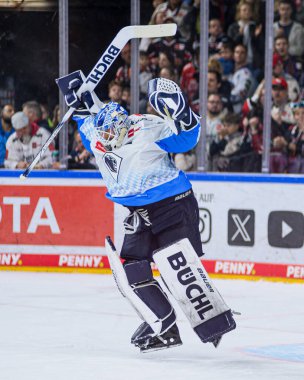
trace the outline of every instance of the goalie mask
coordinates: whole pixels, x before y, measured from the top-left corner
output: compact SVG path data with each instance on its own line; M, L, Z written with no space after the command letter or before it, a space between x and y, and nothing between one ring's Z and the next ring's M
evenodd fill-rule
M126 110L117 103L113 102L109 102L104 108L102 108L95 118L95 131L98 139L108 151L120 148L127 133L129 125L128 114Z

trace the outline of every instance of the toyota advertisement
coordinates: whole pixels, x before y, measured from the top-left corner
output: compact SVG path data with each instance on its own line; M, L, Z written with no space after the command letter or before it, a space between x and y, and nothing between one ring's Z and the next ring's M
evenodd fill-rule
M41 179L27 180L24 185L18 184L18 180L7 179L1 178L0 195L0 265L2 269L6 267L36 269L85 268L99 269L106 267L108 263L105 254L105 236L114 234L114 205L105 198L106 189L100 181L84 181Z

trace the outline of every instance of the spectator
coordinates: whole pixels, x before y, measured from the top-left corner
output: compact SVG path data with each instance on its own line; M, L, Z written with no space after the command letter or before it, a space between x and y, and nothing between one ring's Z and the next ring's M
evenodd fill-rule
M222 74L222 69L221 65L218 60L214 57L210 57L208 60L208 71L211 70L217 71L218 73Z
M222 100L220 95L216 93L212 94L212 93L208 95L207 107L206 124L206 149L209 161L208 170L218 170L214 166L212 157L210 157L210 146L214 140L216 140L219 132L223 129L222 118L224 117L223 106Z
M304 0L295 0L296 11L296 15L295 17L298 22L303 25L304 23Z
M227 41L223 40L221 44L219 46L220 50L218 54L214 56L217 59L221 66L222 70L222 79L226 79L232 74L234 70L233 49L233 44Z
M244 139L240 130L240 124L241 120L239 115L233 114L227 114L223 120L223 128L219 130L217 139L212 142L210 146L210 154L213 159L213 163L218 171L239 172L243 172L244 157L251 149L250 144L246 141Z
M304 174L304 101L303 100L292 104L292 108L294 113L295 125L292 126L290 130L290 141L288 147L289 151L288 166L288 173L299 173Z
M188 39L190 38L190 26L185 20L185 16L189 13L190 9L189 5L185 3L181 0L169 0L159 5L155 10L155 13L164 12L166 18L172 18L177 25L180 32L183 38Z
M287 38L284 36L277 36L275 39L274 46L275 52L279 54L283 61L284 72L289 74L297 80L301 88L302 87L304 86L304 81L302 67L303 69L302 63L301 61L296 58L296 57L289 54L289 47Z
M131 98L131 91L129 86L125 86L122 91L121 104L128 112L130 112Z
M175 70L180 74L184 65L192 60L192 55L187 45L187 41L181 36L178 30L175 36L170 36L158 38L154 39L149 46L147 51L149 56L151 69L155 75L158 73L158 62L157 58L160 53L165 53L169 56L172 56L173 60L172 64L173 64ZM173 22L173 19L168 18L163 22Z
M117 71L115 76L115 80L123 86L130 86L130 82L131 70L130 66L131 62L131 47L130 43L127 43L123 48L121 51L121 57L123 61L123 65L119 67Z
M168 67L165 67L160 70L159 77L171 80L177 82L176 75L173 69Z
M163 24L166 17L166 12L164 11L156 11L156 8L161 4L165 2L163 1L153 1L153 6L154 10L150 19L149 24L152 25ZM149 46L153 39L149 38L143 38L140 40L139 47L139 51L147 51Z
M259 85L256 90L254 94L251 98L247 98L244 103L242 111L243 115L243 119L242 121L244 132L244 136L247 141L251 143L252 151L248 153L248 154L244 160L244 172L261 172L262 164L263 140L263 123L264 101L265 90L264 85L264 79Z
M294 3L293 5L292 0L280 0L278 8L279 17L279 21L274 23L274 31L276 36L280 36L284 35L288 40L289 47L288 51L291 56L301 57L304 52L304 30L303 26L299 23L293 20L292 16Z
M254 92L256 88L256 81L252 74L247 65L247 50L246 46L240 44L234 47L234 61L235 63L234 72L228 79L233 87L231 93L230 100L233 105L234 113L238 114L241 110L244 102L246 98L250 97Z
M293 112L289 103L288 96L288 84L284 78L273 78L272 83L272 95L273 103L271 113L272 118L279 124L285 123L283 124L288 125L295 123Z
M161 52L159 53L158 64L158 69L159 71L164 68L168 68L172 70L174 70L174 60L173 56L169 53L165 52Z
M215 139L219 132L223 127L222 120L225 115L223 108L223 104L220 95L215 93L213 95L212 93L208 95L207 107L206 128L206 133L207 141L211 142Z
M114 80L110 82L108 86L108 97L110 101L116 102L120 104L122 99L122 90L123 88L121 84L115 80Z
M265 25L265 10L266 3L265 5L266 0L241 0L241 2L249 4L252 8L252 18L254 22L258 25Z
M254 112L250 112L247 118L243 119L244 137L246 136L246 141L251 144L252 151L247 153L244 158L243 171L246 172L261 172L262 166L263 139L263 126L262 119L254 114Z
M61 118L60 115L60 108L58 104L54 107L52 115L52 122L53 128L56 128L59 123Z
M51 129L55 126L53 126L51 118L50 119L49 109L47 105L48 104L40 104L41 112L42 110L42 115L41 120L42 118L43 122L47 123L48 127L48 129Z
M270 157L270 173L284 173L287 169L287 164L288 144L290 137L289 126L295 122L292 110L288 101L288 85L284 78L274 78L272 81L272 92L273 104L271 112L272 121L271 122L271 141L272 143Z
M180 83L182 91L186 94L190 107L197 113L199 113L199 99L198 101L199 93L199 48L197 44L194 51L194 57L193 62L190 62L185 65L182 70L180 79Z
M216 69L215 68L211 68L208 70L207 77L207 86L208 94L218 94L221 86L221 76L220 72Z
M284 68L283 61L282 57L277 53L273 53L273 76L277 78L281 77L285 79L288 85L288 98L293 102L294 102L299 98L300 92L300 87L296 79L289 74L284 72Z
M166 17L164 11L160 11L156 12L154 11L150 20L149 24L152 25L163 24ZM149 38L142 38L139 45L139 50L142 51L147 51L149 46L153 39ZM155 6L156 9L159 4ZM161 1L160 4L162 3Z
M208 82L208 94L220 94L221 98L223 104L225 109L229 111L232 111L233 109L232 105L230 101L230 95L232 88L232 87L229 81L223 80L221 74L216 70L209 69L208 72L207 76Z
M223 41L228 42L229 42L230 39L223 32L222 25L219 19L211 19L209 22L209 37L208 41L209 51L209 56L211 56L215 54L218 54L221 48Z
M193 44L195 44L199 42L200 36L200 0L194 0L193 4L191 8L184 18L184 23L188 25L189 25L189 34L188 38L189 46L193 46Z
M86 150L82 142L82 140L79 132L76 129L74 136L74 148L71 152L68 161L68 169L96 169L96 165L94 163L94 158L89 151Z
M253 9L251 4L245 1L240 1L237 7L236 22L230 25L227 32L228 35L233 41L236 45L239 44L246 46L247 50L246 63L252 65L256 68L262 68L263 64L264 52L264 38L262 35L262 24L257 25L253 19Z
M26 101L22 106L22 110L24 113L29 119L29 121L34 131L41 127L45 128L48 132L50 129L47 121L42 119L42 111L40 105L37 101Z
M149 80L153 78L153 75L151 69L150 69L148 53L141 51L139 54L139 113L144 113L145 110L147 106L147 96L148 84ZM164 62L166 61L166 57L163 57L163 60L161 64L165 64ZM128 110L125 106L126 105L121 105ZM129 111L130 109L130 104L129 106Z
M227 2L222 1L224 0L209 0L209 20L216 19L220 20L221 25L230 25L230 19L234 20L235 10L235 5L236 1L234 0ZM184 23L190 26L190 43L193 44L193 42L198 42L200 38L200 0L194 0L193 4L188 13L185 17Z
M14 130L12 126L12 124L11 119L14 113L14 109L13 105L9 104L5 104L1 112L0 127L0 168L4 168L4 163L6 152L6 143L11 134L13 134Z
M145 98L147 93L148 84L149 80L151 80L153 76L149 66L149 58L147 53L142 51L140 52L139 63L140 70L139 77L140 98L140 99Z
M24 112L17 112L12 117L12 124L15 131L8 139L6 144L7 156L5 162L5 167L11 169L25 169L33 160L40 150L42 146L50 136L49 132L44 128L30 122L29 118L25 114ZM50 168L52 165L52 151L55 147L51 144L44 154L38 165L36 165L35 169L41 169Z

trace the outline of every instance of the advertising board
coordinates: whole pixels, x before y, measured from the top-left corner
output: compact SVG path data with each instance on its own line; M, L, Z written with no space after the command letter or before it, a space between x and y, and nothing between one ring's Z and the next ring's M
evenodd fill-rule
M70 174L61 178L48 178L46 171L43 175L22 182L17 178L0 177L0 269L79 271L106 273L110 272L104 241L107 235L112 236L119 251L123 240L123 221L128 212L126 208L112 203L105 198L106 189L101 179L95 176ZM202 261L209 273L218 276L257 279L262 278L304 281L304 202L302 196L304 189L304 179L286 180L269 176L265 177L189 175L199 206L201 239L205 255Z

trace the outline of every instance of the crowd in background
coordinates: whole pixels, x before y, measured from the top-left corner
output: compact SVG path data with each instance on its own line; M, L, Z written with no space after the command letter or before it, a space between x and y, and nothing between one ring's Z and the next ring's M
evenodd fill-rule
M208 93L206 123L208 171L241 172L261 172L263 144L264 70L265 38L265 0L210 0L209 30ZM304 173L304 75L303 70L304 46L304 0L277 0L275 4L275 9L272 93L270 173ZM149 80L156 77L162 77L176 81L184 92L192 109L198 113L199 104L200 0L154 0L150 23L155 24L175 22L178 26L177 35L170 37L140 40L140 72L139 76L140 96L140 113L154 113L147 100L147 85ZM46 106L33 101L25 102L21 111L15 113L12 105L5 105L2 110L0 125L0 167L24 169L29 164L60 119L58 105L54 110L51 119ZM37 168L51 168L90 169L95 168L94 158L85 150L75 126L69 123L69 155L58 162L58 142L52 146ZM131 49L128 43L121 52L122 65L108 85L108 100L117 102L130 111L130 77ZM196 170L196 151L172 156L178 168L185 170Z

